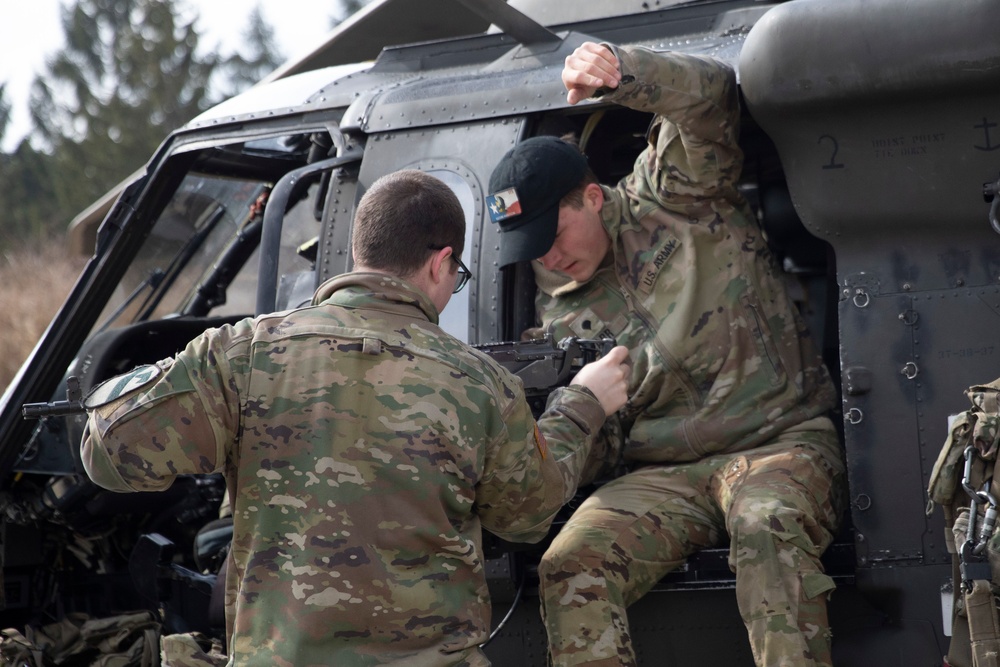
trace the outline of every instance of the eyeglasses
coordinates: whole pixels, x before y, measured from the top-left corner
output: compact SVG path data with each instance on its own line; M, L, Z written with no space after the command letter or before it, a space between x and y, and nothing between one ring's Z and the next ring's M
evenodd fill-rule
M453 251L450 256L456 263L458 267L458 274L453 293L459 293L468 283L471 279L472 275L469 269ZM445 246L428 246L429 249L434 250L442 250Z

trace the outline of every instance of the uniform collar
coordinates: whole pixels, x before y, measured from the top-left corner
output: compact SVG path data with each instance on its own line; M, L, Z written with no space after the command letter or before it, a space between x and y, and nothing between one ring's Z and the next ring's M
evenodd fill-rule
M610 238L612 249L615 246L621 226L622 216L622 202L616 190L603 185L601 186L603 193L603 202L601 212L602 223Z
M369 308L427 319L434 324L439 324L439 312L430 299L424 292L403 279L386 274L371 272L351 272L327 280L317 290L312 301L313 305L327 304L359 308Z

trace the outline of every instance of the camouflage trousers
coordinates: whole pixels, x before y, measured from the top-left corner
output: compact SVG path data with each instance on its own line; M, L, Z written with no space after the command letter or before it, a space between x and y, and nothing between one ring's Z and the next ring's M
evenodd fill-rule
M826 602L835 585L823 571L819 558L831 541L841 513L844 469L833 425L824 419L811 421L802 429L785 432L766 446L738 454L714 456L691 464L643 467L602 486L580 506L549 547L539 566L540 594L553 666L637 666L625 609L697 550L730 542L729 566L736 573L736 596L757 665L772 667L831 665Z

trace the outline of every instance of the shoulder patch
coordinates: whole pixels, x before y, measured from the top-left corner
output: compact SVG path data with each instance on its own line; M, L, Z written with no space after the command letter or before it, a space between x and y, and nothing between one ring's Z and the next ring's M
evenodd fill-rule
M542 459L546 460L548 451L546 439L541 432L536 423L534 427L534 434L536 447L540 454Z
M154 382L162 373L161 369L155 365L140 366L125 374L114 377L102 383L93 389L84 400L84 407L89 410L101 407Z

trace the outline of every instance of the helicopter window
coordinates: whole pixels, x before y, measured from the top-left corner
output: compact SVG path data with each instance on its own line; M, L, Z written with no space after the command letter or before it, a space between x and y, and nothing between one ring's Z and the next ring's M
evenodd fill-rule
M245 220L251 205L269 184L257 181L218 177L192 173L187 175L169 202L164 208L146 240L121 279L116 291L99 320L99 329L116 328L135 321L161 317L176 312L188 293L198 282L198 277L212 266L214 259ZM241 312L252 312L252 301L249 311L241 304L232 304L245 309Z
M427 169L427 173L443 181L456 195L462 207L466 220L465 247L462 260L471 267L475 276L478 262L473 256L473 239L475 227L475 200L471 187L463 177L454 171L442 169ZM470 295L476 291L475 284L452 296L448 305L440 315L440 324L443 329L460 340L468 342Z
M263 181L191 173L187 175L159 217L150 234L121 279L115 293L99 319L98 330L120 327L133 322L180 314L202 316L250 314L254 308L258 250L256 237L249 240L254 252L236 253L226 251L248 228L251 208L257 199L269 191L271 184ZM295 251L317 235L317 223L312 214L312 202L319 186L315 185L287 213L280 260L283 274L298 276L313 272L310 258ZM311 279L295 281L290 299L297 305L311 298L313 286Z

